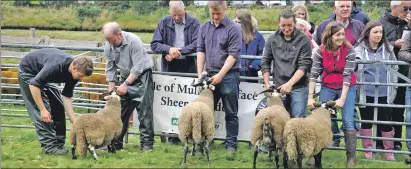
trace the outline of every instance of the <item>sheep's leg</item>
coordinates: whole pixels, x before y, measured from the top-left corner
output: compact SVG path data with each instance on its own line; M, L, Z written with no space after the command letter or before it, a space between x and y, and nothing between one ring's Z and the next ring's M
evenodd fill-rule
M322 167L321 161L322 155L322 149L318 154L314 156L315 162L315 167L321 169Z
M209 140L208 142L206 137L205 146L203 147L204 149L204 151L206 155L208 162L208 166L212 165L211 164L209 153Z
M182 166L186 165L186 158L188 151L188 137L186 137L185 145L184 150L184 156L182 164Z
M108 152L111 153L115 153L114 150L115 152L114 147L111 146L111 144L108 144L110 145L107 145Z
M276 150L274 151L275 155L274 153L276 164L276 168L279 169L279 155L278 150Z
M283 161L284 169L288 169L288 154L285 150L283 153Z
M299 169L303 168L302 167L302 164L303 154L299 153L297 158L297 162Z
M195 156L195 152L197 151L195 151L196 145L194 142L192 149L191 155L194 156Z
M90 152L93 156L96 161L98 158L98 157L94 149L95 149L94 146L90 145L88 147Z
M259 145L258 141L259 142L258 140L257 143L255 147L254 154L253 165L253 169L256 169L256 162L258 154Z
M268 149L268 154L270 162L272 161L272 153L271 149ZM267 146L267 148L268 148L268 147Z
M76 145L71 145L72 154L72 158L73 160L77 159L76 155L75 154Z
M114 140L107 146L109 151L109 152L114 153L116 153L115 144L114 146L115 141Z

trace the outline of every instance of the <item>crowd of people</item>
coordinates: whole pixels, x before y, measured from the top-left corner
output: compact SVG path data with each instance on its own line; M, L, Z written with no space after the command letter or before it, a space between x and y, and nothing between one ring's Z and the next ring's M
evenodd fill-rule
M302 5L283 10L274 22L278 22L278 29L266 39L259 31L257 19L246 9L237 10L234 18L226 17L227 7L226 1L208 1L210 20L204 23L187 13L183 1L169 1L170 15L162 18L159 22L150 44L152 52L162 54L161 67L163 72L197 73L199 79L204 70L210 75L211 84L215 85L214 96L215 103L221 99L225 110L226 135L225 146L228 153L237 152L239 126L238 113L238 96L240 80L239 76L257 77L260 71L264 79L264 87L269 88L271 84L269 78L273 78L272 83L277 86L284 95L283 103L292 118L306 117L308 109L313 108L316 81L320 78L319 101L336 100L336 108L341 108L342 118L341 129L335 121L330 125L334 134L344 133L347 167L356 166L356 152L357 132L362 136L372 136L372 124L366 123L361 125L353 121L359 118L358 111L362 120L373 120L374 107L368 106L355 107L355 103L374 103L375 98L381 104L411 105L411 87L356 85L357 81L387 83L409 83L394 72L396 71L411 79L411 71L408 65L384 65L356 64L356 60L374 61L379 60L402 60L411 64L411 34L406 34L411 28L411 1L393 1L382 17L374 21L369 18L354 1L335 1L333 8L334 12L317 26L310 22L307 8ZM75 120L71 99L75 84L83 77L91 75L93 69L91 60L82 57L74 59L64 52L54 49L43 49L27 54L20 63L19 80L23 97L29 114L35 125L39 141L44 152L50 154L66 154L64 111L69 115L71 121ZM141 151L152 151L154 142L152 69L153 62L139 37L132 33L122 31L119 24L114 21L104 24L103 33L107 42L104 47L104 55L106 59L106 79L109 85L108 90L112 91L118 84L117 93L121 96L123 129L115 149L123 149L123 138L128 129L128 121L133 111L137 108L140 134ZM411 109L378 107L378 121L411 122ZM402 126L398 125L381 124L377 126L378 136L389 138L401 138ZM386 140L377 143L377 148L387 150L402 150L401 142ZM66 83L61 100L57 89L48 83ZM372 148L372 139L360 139L365 150ZM242 55L264 56L261 60L243 59ZM383 154L386 160L396 161L394 154L388 152ZM168 143L173 144L179 143L178 137L168 137ZM411 140L411 126L407 126L406 138ZM332 145L339 146L340 138L334 136ZM365 151L365 159L373 159L373 153ZM115 79L119 68L121 79ZM411 152L411 142L407 142L406 146ZM411 164L411 155L404 162ZM197 52L197 57L185 56ZM314 160L309 160L308 164L313 166ZM256 83L256 79L246 81Z

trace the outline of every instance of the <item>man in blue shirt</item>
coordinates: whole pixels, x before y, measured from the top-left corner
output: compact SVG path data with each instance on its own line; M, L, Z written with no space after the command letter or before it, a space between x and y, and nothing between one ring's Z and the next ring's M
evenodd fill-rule
M207 73L212 76L210 79L215 86L214 95L214 105L216 106L221 97L222 103L225 110L226 130L226 148L227 152L234 153L237 148L237 140L239 123L237 114L238 110L239 74L240 65L239 60L241 59L240 54L242 46L242 32L240 26L226 16L227 6L227 1L209 1L208 4L211 20L204 23L200 28L197 45L197 70L198 78L200 78L205 64Z

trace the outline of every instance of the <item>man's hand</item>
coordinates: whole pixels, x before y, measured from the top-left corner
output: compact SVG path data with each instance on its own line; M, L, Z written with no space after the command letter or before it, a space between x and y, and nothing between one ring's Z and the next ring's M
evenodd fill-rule
M337 100L336 101L335 107L338 108L343 108L345 101L345 99L340 98Z
M284 84L279 87L281 93L284 94L289 94L290 93L293 86L290 82L288 82Z
M406 16L405 21L408 22L409 25L411 25L411 13L410 13Z
M311 110L313 110L315 108L314 103L314 99L313 98L309 98L307 103L307 107Z
M264 85L265 89L269 89L270 88L270 84L266 84Z
M43 109L45 110L40 111L41 119L43 122L49 123L51 121L51 117L50 113L47 109Z
M125 83L122 83L117 89L117 94L120 96L125 95L127 93L128 87Z
M169 55L170 55L174 58L175 58L181 55L180 50L182 49L180 48L171 47L169 50Z
M166 55L165 58L168 62L170 62L175 58L171 55Z
M216 74L210 78L210 81L212 81L211 84L214 85L219 84L221 81L223 77L222 77L220 73L218 73Z
M399 39L395 41L394 44L396 47L401 47L404 42L404 40L400 39Z

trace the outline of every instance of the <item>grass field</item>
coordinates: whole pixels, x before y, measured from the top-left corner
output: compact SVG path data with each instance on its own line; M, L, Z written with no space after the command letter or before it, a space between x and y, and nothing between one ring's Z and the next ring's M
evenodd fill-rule
M43 35L47 35L51 38L51 42L54 39L62 39L72 40L93 41L105 41L104 37L102 33L103 32L93 31L54 31L36 30L36 38L39 38ZM30 35L30 30L24 30L6 29L2 29L1 31L1 35L4 36L27 37L31 36ZM134 33L137 35L142 39L143 43L150 43L153 33Z
M72 160L70 153L64 156L53 156L45 155L41 153L40 145L35 134L35 130L28 129L2 128L1 144L2 150L2 167L7 168L104 168L161 168L181 168L181 163L183 155L183 145L174 145L162 144L159 137L155 137L154 151L142 153L139 149L139 137L132 134L129 138L129 144L125 145L125 150L112 154L98 150L97 152L100 158L96 161L89 155L84 159ZM221 141L216 141L211 150L211 160L212 164L210 168L252 168L253 151L248 148L248 143L240 143L238 152L234 155L227 155ZM384 162L382 154L377 154L376 160L372 161L363 160L363 153L357 152L357 168L409 168L403 161L407 155L396 154L397 162ZM337 150L325 150L323 154L323 168L345 168L345 152ZM192 168L207 168L205 156L197 155L194 157L188 155L187 160L187 167ZM1 124L31 125L31 121L29 118L1 117ZM257 163L257 168L275 168L275 163L268 160L268 155L260 154ZM24 110L23 106L12 106L3 104L1 108ZM65 146L69 148L68 138ZM306 168L305 163L307 159L306 157L303 162ZM72 124L68 121L68 128ZM361 147L360 140L357 145ZM22 115L27 113L20 112ZM281 159L279 164L282 166ZM67 139L69 134L67 131Z

